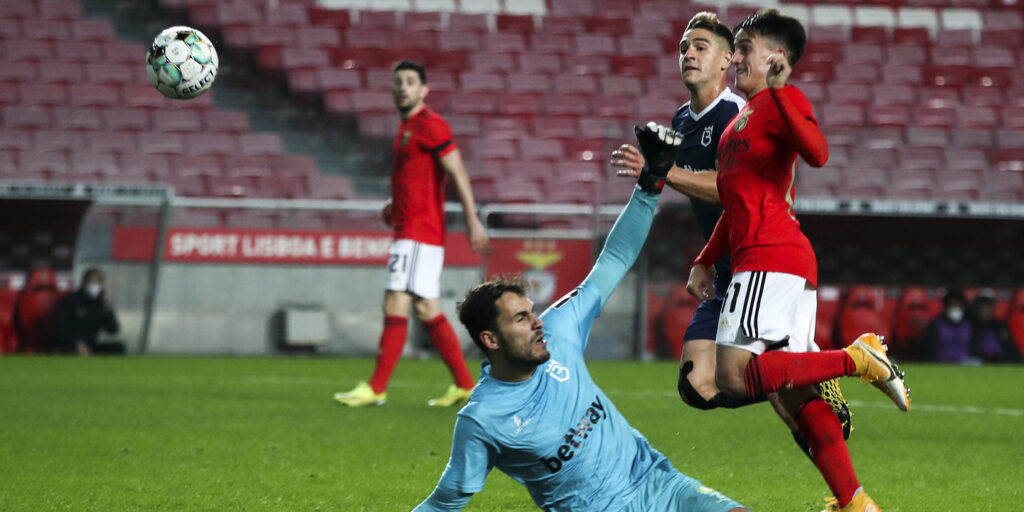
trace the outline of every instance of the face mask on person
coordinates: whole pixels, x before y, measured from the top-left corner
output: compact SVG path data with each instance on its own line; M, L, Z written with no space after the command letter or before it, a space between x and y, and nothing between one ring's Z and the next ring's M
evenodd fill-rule
M102 294L103 288L101 284L95 283L91 283L86 285L85 290L87 295L92 298L97 298Z
M963 319L964 313L963 309L959 307L951 307L946 310L946 315L951 321L955 323L959 323Z

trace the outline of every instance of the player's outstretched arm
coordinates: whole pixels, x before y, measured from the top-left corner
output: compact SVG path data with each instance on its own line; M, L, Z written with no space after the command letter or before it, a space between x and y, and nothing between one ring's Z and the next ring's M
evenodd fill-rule
M488 443L485 429L474 420L460 415L455 424L450 458L437 485L431 494L415 508L413 512L460 511L467 505L474 493L482 489L487 475L495 463L496 449Z
M767 77L769 92L789 130L791 139L801 157L810 165L814 167L822 167L827 162L829 154L827 142L811 112L810 104L800 91L795 88L785 88L786 82L792 71L787 59L781 54L774 54L768 58L770 66Z
M490 242L485 229L477 214L475 202L469 178L462 161L459 150L455 149L439 159L440 163L444 169L452 178L463 207L469 240L474 251L480 253L490 250Z
M668 173L673 164L675 153L683 138L671 129L651 122L643 128L635 127L639 150L647 162L638 177L637 185L629 202L620 214L608 236L604 248L585 282L594 285L600 296L600 306L602 307L636 259L646 240L654 214L654 209Z
M685 195L715 204L720 204L717 186L717 171L713 169L694 171L689 171L673 164L667 175L666 182L669 187ZM617 171L617 176L635 178L639 176L645 163L643 156L635 146L628 144L624 144L613 152L610 161L611 166L622 168Z
M716 225L709 240L696 259L691 268L687 283L687 291L700 300L712 300L716 298L716 294L713 283L713 277L711 269L716 262L729 252L729 248L727 232L727 211L724 211Z

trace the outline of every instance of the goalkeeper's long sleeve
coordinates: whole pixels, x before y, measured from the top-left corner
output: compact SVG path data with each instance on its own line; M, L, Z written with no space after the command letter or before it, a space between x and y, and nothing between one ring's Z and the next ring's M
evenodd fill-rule
M414 509L413 512L439 512L460 511L469 503L472 494L462 493L454 489L446 488L438 485L430 495L430 496Z
M603 307L619 283L635 262L644 244L649 233L656 205L660 194L650 194L635 187L631 198L619 216L607 237L605 245L594 266L584 282L593 285L600 295L599 307Z

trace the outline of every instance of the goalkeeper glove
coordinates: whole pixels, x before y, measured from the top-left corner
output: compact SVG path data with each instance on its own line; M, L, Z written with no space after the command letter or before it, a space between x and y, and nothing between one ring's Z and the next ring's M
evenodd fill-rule
M638 178L638 186L644 191L651 194L660 193L663 187L668 173L675 161L676 150L682 145L683 136L671 129L650 121L644 128L634 126L634 131L640 151L645 159L645 164Z

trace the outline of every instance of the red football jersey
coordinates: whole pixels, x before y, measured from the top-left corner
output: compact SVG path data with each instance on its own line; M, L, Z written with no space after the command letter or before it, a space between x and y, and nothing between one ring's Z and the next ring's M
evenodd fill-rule
M818 128L810 103L800 90L790 85L780 89L768 88L753 96L724 130L718 146L717 185L724 211L708 243L695 262L710 266L727 252L731 252L732 271L767 271L785 273L802 277L817 287L817 262L811 244L801 230L793 209L797 155L816 167L823 166L828 157L827 143Z
M456 149L450 127L440 115L425 106L420 112L401 123L393 145L393 158L391 184L392 194L392 217L396 238L412 240L433 245L444 246L445 227L444 216L445 172L438 160Z

